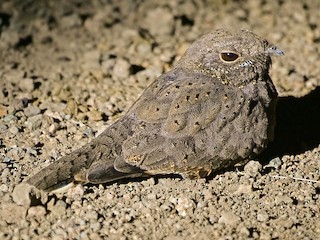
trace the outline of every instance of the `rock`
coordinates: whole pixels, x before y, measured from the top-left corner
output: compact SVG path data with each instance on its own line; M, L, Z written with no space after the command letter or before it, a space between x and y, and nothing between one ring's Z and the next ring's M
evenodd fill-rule
M0 117L2 117L6 115L7 113L7 109L2 105L0 105Z
M74 187L70 187L67 192L68 199L69 198L79 200L83 197L84 193L84 189L82 185L79 184Z
M30 207L28 211L28 216L31 217L42 217L46 214L46 210L45 207L41 206L32 206L34 207Z
M195 207L195 203L190 198L186 197L179 197L176 204L176 207L175 207L178 212L179 215L183 217L185 217L187 215L187 211L190 209L193 209Z
M117 60L114 66L113 71L113 75L111 75L115 78L122 79L128 78L129 74L129 71L130 65L126 60L122 59L117 59Z
M279 168L282 164L283 163L281 159L279 157L275 157L277 158L272 159L268 164L263 167L266 168L275 168L275 169Z
M250 161L245 165L244 169L245 175L249 176L250 177L255 177L259 174L262 169L262 165L257 161Z
M0 187L0 191L6 193L4 192L8 192L8 186L4 184L3 183ZM0 167L0 169L1 169L1 168Z
M151 35L155 36L159 35L164 36L169 36L173 32L174 24L174 18L171 12L170 12L163 8L159 7L157 8L148 12L144 22L147 29L150 31Z
M285 204L285 205L292 204L293 201L289 196L285 195L279 195L275 197L274 201L276 205Z
M42 118L43 118L42 114L39 114L28 118L26 122L26 126L31 130L34 130L40 127L42 123Z
M18 205L24 206L28 206L29 207L35 199L40 200L41 203L44 204L48 201L48 194L42 191L27 183L23 182L15 186L15 187L12 194L13 201Z
M269 220L269 218L268 214L264 213L258 213L257 216L257 220L260 222L267 222L265 221Z
M247 237L249 237L250 233L250 232L247 227L243 226L241 226L241 227L237 229L241 235L243 235Z
M66 204L64 201L60 200L58 200L55 204L51 206L48 203L48 210L50 210L51 211L53 215L58 216L64 215L66 210L67 205Z
M1 204L0 215L0 219L4 219L7 223L11 224L16 223L24 219L25 218L28 207L26 206L17 206L16 204L12 203L3 203L5 204Z
M85 215L86 217L86 219L91 220L95 220L95 222L98 218L98 213L94 210L90 210L88 211L87 211Z
M221 217L219 218L218 223L222 223L226 225L232 226L234 227L238 225L241 220L242 219L233 213L234 212L227 211L221 213Z
M65 16L60 19L60 24L65 28L72 28L78 26L82 25L81 24L81 20L77 14L71 14L66 16Z
M95 70L100 68L100 64L99 62L101 54L102 53L98 50L96 49L84 53L83 58L84 63L82 65L83 70L87 71L92 72L92 70Z
M238 195L244 194L248 194L253 192L252 185L253 184L240 184L238 188L234 193L235 194L240 194Z
M24 109L24 112L27 117L30 117L40 114L40 109L38 107L31 105L28 106L28 107Z
M89 118L89 120L94 121L98 121L102 120L102 113L96 110L91 110L86 113L86 114Z
M33 79L29 78L22 78L20 82L19 80L19 87L20 87L22 91L28 92L32 92L34 88L34 86Z
M9 128L9 132L14 135L16 135L19 131L19 129L14 125L13 125Z
M0 131L4 132L5 131L8 129L8 126L3 124L0 124Z
M48 132L52 134L55 134L56 132L59 128L59 124L58 123L54 123L50 125L48 129Z
M67 102L67 104L64 110L63 110L66 115L71 115L69 116L77 115L78 111L78 106L75 100L71 99Z
M22 183L20 184L19 184L15 187L13 192L12 194L13 200L16 204L21 205L25 205L30 206L31 202L30 195L32 191L32 186L28 184Z
M10 114L6 115L3 119L3 121L8 123L17 119L14 115Z

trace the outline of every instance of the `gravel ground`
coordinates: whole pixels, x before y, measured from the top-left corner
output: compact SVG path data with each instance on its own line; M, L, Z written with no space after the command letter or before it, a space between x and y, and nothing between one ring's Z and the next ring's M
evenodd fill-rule
M192 1L132 1L128 0L58 1L1 0L0 5L0 217L0 239L222 239L320 239L320 35L320 1L265 1L261 0L241 1L196 0ZM251 30L279 46L285 53L284 57L275 58L271 71L271 76L280 95L275 141L260 158L248 162L244 167L230 168L208 179L192 180L183 180L175 176L124 181L106 185L95 185L77 186L64 193L50 194L24 188L13 191L16 186L29 176L92 139L123 114L147 86L158 76L172 67L192 41L205 33L221 27L244 28Z

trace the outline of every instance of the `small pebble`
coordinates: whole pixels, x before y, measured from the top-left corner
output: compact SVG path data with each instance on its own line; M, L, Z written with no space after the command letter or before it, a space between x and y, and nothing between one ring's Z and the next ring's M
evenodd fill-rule
M78 105L75 100L72 99L68 101L66 106L64 110L63 110L66 115L68 115L72 116L77 114L78 112Z
M243 228L242 226L239 230L239 233L243 235L248 236L250 235L250 230L249 232L248 228L243 226Z
M42 206L38 205L40 206L34 206L29 208L28 212L28 216L31 217L43 217L46 213L46 209Z
M42 114L37 114L39 115L32 116L28 118L26 122L26 126L31 130L34 130L40 127L42 123L42 118L43 118Z
M164 8L159 7L154 9L147 12L147 15L144 23L146 27L150 32L153 35L167 36L170 35L173 30L174 26L174 17L172 13L168 11Z
M195 204L190 198L186 197L180 197L182 198L178 198L177 202L176 207L175 207L178 212L179 215L183 217L185 217L187 214L187 210L190 209L194 208L195 206Z
M54 205L49 208L49 205L48 208L51 212L53 215L57 216L61 216L65 214L66 208L67 206L65 202L61 200L58 200Z
M282 164L282 160L278 157L277 157L273 159L265 166L263 167L265 168L269 168L267 167L272 168L278 169Z
M238 225L238 224L241 220L242 219L233 213L234 212L227 211L221 213L221 217L219 218L218 223L224 223L226 225L234 226Z
M35 116L36 115L40 114L41 111L40 110L38 107L31 105L28 106L28 107L24 109L24 112L27 117Z
M83 197L84 193L84 189L82 185L79 184L74 187L69 188L67 192L68 197L72 199L81 199Z
M14 115L10 114L9 114L7 115L3 118L4 123L5 122L10 122L17 119L16 118Z
M235 194L248 194L253 192L252 185L253 184L240 184L238 188L234 193Z
M14 125L13 125L9 128L9 132L14 135L16 135L19 131L19 129Z
M59 124L58 123L54 123L50 125L48 129L48 132L52 134L54 134L59 128Z
M269 216L265 213L261 214L263 213L259 213L258 215L257 213L257 220L260 222L266 222L269 218Z
M60 24L65 28L73 28L77 26L81 25L81 20L77 14L69 14L71 15L67 14L69 15L64 16L60 19L59 20Z
M292 204L293 201L289 196L285 195L279 195L277 196L276 196L274 201L276 205L285 204Z
M18 184L14 189L13 194L12 192L12 197L14 202L19 205L23 205L30 206L31 202L30 195L32 186L29 185L24 183L20 183L22 184Z
M23 78L23 80L22 78L20 82L19 80L19 87L20 87L22 91L29 92L33 91L34 87L34 84L33 79L29 78Z
M8 129L8 126L4 124L0 124L0 131L4 131Z
M0 117L2 117L6 115L7 113L7 111L5 107L1 105L0 106Z
M94 110L90 110L92 111L89 111L86 113L89 118L89 120L94 121L98 121L102 120L102 113L98 111Z
M4 192L8 192L8 186L4 184L0 185L0 191L6 193Z
M119 79L124 79L128 78L129 74L129 71L130 65L127 61L122 59L118 59L115 64L113 70L113 77Z
M5 219L6 222L11 224L16 223L20 221L25 218L27 210L27 207L25 206L19 206L13 203L5 203L0 205L0 219Z
M244 170L245 175L249 176L250 177L255 177L259 174L262 169L262 165L257 161L250 161L245 165Z

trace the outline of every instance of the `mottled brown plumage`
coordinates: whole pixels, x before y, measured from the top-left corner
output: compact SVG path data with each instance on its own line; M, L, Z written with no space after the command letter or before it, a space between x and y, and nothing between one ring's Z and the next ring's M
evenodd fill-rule
M187 178L205 177L211 172L253 157L266 148L268 141L272 140L275 123L275 107L277 96L276 90L268 74L272 54L281 55L282 51L251 32L246 30L234 31L220 29L206 35L194 42L174 68L161 76L152 83L124 116L108 128L99 136L90 143L66 156L44 169L27 181L40 189L48 189L54 187L62 182L75 180L80 182L101 183L108 182L123 178L175 173Z

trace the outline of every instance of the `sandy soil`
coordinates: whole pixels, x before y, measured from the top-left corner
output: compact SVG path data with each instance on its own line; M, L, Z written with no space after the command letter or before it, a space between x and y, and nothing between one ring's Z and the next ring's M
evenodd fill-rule
M320 1L217 1L173 1L169 0L157 1L104 0L82 1L43 1L1 0L0 5L0 202L0 239L320 239L320 36ZM134 180L106 185L77 186L62 194L42 194L23 189L13 192L14 188L26 178L57 159L91 140L125 112L139 95L158 76L172 67L192 41L207 32L220 27L248 28L284 49L285 56L274 59L271 75L281 97L279 101L276 140L261 157L241 167L228 169L206 180L182 180L176 176Z

